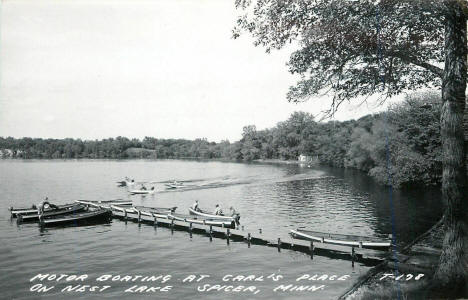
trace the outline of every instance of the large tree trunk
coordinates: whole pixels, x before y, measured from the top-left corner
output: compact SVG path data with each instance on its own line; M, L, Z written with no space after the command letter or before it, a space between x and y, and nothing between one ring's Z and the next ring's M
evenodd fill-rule
M464 1L450 0L445 0L446 17L445 32L445 65L442 92L443 107L441 117L441 133L443 148L443 164L442 195L445 207L444 219L445 233L443 244L443 249L439 265L434 277L436 286L443 289L447 296L461 296L468 292L468 196L466 168L463 117L464 116L467 62L467 28Z

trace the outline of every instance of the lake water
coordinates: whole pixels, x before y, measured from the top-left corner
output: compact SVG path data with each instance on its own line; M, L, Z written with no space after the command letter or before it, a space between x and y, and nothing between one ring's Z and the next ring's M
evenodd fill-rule
M334 299L350 287L358 277L371 267L357 262L353 268L350 261L315 255L312 261L307 254L283 249L279 253L276 248L230 241L214 238L211 243L208 236L195 234L191 238L188 232L128 223L115 219L107 224L89 226L52 228L40 231L37 224L18 224L10 219L8 207L30 206L47 196L52 203L62 204L72 202L77 199L103 200L108 199L132 199L135 204L164 207L177 206L180 213L187 213L187 209L197 198L202 209L213 210L216 203L226 210L232 205L241 213L241 222L246 228L284 235L291 229L302 227L312 230L384 237L395 231L397 245L404 245L429 228L441 215L440 193L432 189L389 192L387 188L377 185L372 179L356 171L317 167L309 168L297 165L263 164L170 160L1 160L0 165L0 271L1 299L100 299L105 298L128 299L186 299L194 297L204 299ZM126 187L117 187L116 181L122 180L125 176L153 183L158 193L148 196L130 196ZM83 282L59 280L29 281L38 274L88 275ZM345 281L295 281L304 274L350 275ZM282 284L326 286L319 291L273 291ZM198 291L216 285L255 286L255 291ZM107 287L103 291L63 292L63 288L77 284ZM171 291L138 292L124 291L135 285L157 287L171 286ZM235 282L222 280L225 275L254 275L259 281ZM96 281L99 276L106 275L134 276L135 281ZM184 181L184 188L173 191L164 190L164 183L172 180ZM197 282L182 282L190 274L211 276ZM167 281L142 282L141 277L164 275ZM32 291L40 285L51 289L46 292Z

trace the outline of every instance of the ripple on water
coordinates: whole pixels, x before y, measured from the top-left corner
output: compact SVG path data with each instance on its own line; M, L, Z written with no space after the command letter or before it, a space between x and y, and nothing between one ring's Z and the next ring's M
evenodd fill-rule
M255 283L261 291L254 299L305 299L333 299L351 286L353 281L370 268L357 263L353 269L349 261L317 255L313 259L302 253L255 245L249 248L245 243L215 239L210 243L208 236L196 234L191 238L187 232L177 231L115 220L108 224L78 227L66 227L40 230L37 224L25 224L18 226L10 220L7 208L11 206L29 206L45 196L59 204L78 199L130 199L126 188L117 188L114 182L126 176L145 181L152 181L159 190L164 189L164 183L176 179L192 185L188 190L158 193L150 197L132 197L135 203L150 206L178 206L178 212L185 213L194 200L198 199L202 208L211 209L218 203L225 209L232 205L242 214L241 223L248 231L262 228L265 235L287 234L288 230L300 227L321 231L336 231L344 233L385 236L395 228L400 242L408 241L431 225L430 220L437 220L438 214L432 208L439 204L436 193L394 194L396 224L391 223L388 190L379 188L364 175L343 173L332 169L312 169L295 166L179 161L119 161L82 160L78 161L1 161L0 188L3 194L0 203L0 267L2 271L0 283L5 299L37 299L38 295L28 291L31 284L28 280L38 273L88 274L92 280L103 274L155 275L170 274L174 291L164 295L164 299L181 299L203 295L203 299L251 299L250 294L218 293L195 294L198 284L182 284L180 280L188 274L208 274L212 276L206 282L210 284L223 283L221 279L225 274L242 275L283 274L285 283L292 282L302 274L349 274L352 279L342 282L327 283L328 288L320 292L305 294L293 293L279 294L272 291L276 284L270 281ZM153 299L159 295L138 295L122 293L131 283L115 281L108 284L113 287L98 297L103 298L126 299ZM49 293L50 299L89 299L90 293L59 293L65 283L56 283L57 289Z

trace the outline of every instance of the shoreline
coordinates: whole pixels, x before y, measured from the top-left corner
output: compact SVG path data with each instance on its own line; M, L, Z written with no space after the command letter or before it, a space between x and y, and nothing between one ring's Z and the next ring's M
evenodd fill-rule
M32 160L43 160L62 161L93 160L107 160L111 161L120 160L124 161L127 160L162 160L160 161L169 160L182 160L205 161L235 162L242 163L258 163L277 164L316 165L320 164L317 162L304 162L296 160L269 159L257 159L248 161L232 159L218 158L209 158L187 157L162 158L140 157L114 158L93 158L89 157L73 158L40 158L8 157L0 157L0 161L3 160L23 160L27 161Z
M425 295L427 280L430 280L434 271L437 267L439 255L442 250L443 228L443 219L441 219L428 230L420 235L406 246L398 253L371 269L351 288L339 297L338 300L357 299L375 299L379 298L386 299L393 299L393 293L398 294L403 293L407 296ZM395 289L395 281L386 281L382 280L385 274L393 274L395 271L398 274L416 274L421 273L425 275L426 280L421 282L413 281L401 281Z

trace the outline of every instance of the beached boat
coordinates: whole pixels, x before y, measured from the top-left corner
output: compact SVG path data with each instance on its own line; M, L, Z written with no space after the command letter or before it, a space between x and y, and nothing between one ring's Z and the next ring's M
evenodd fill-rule
M41 226L52 226L68 224L87 224L101 222L107 222L111 220L112 214L111 210L103 208L65 215L63 215L40 218L40 222Z
M229 228L236 228L236 223L234 219L228 219L208 217L197 215L186 215L182 214L170 213L168 217L170 218L168 219L173 219L179 221L183 221L189 223L204 225L208 225L224 227Z
M208 218L213 218L225 220L231 220L237 222L239 222L240 216L239 214L235 214L237 215L235 216L215 215L215 214L204 211L200 209L198 210L194 210L193 208L189 208L189 211L190 215L196 215Z
M85 205L78 203L76 203L71 206L67 206L63 208L56 209L50 210L45 211L42 215L42 217L50 217L54 216L65 215L75 213L82 211L86 209ZM36 214L24 214L26 215L18 214L17 217L17 222L20 223L22 222L37 221L39 220L39 215L36 209Z
M9 209L12 217L17 217L18 214L24 215L28 215L31 214L36 215L38 214L38 210L36 206L34 204L34 206L27 208L16 208L10 207ZM70 203L72 204L57 205L58 209L66 209L75 205L75 203ZM43 212L47 212L56 210L56 208L45 208Z
M387 248L392 245L391 238L386 240L379 238L353 235L349 235L329 233L318 232L307 230L299 229L294 230L290 230L290 234L293 238L331 244L344 246L364 248L378 249Z

